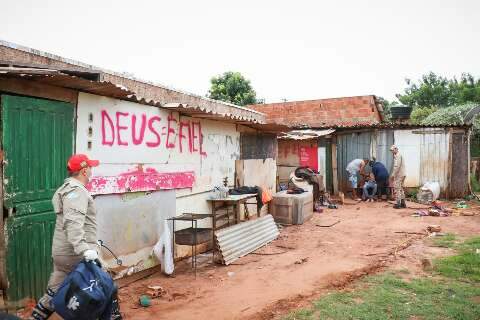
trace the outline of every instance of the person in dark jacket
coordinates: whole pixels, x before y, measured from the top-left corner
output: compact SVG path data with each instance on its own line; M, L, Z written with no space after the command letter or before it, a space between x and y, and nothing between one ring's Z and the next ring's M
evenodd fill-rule
M370 162L370 166L372 167L372 172L375 177L375 180L377 184L378 193L379 199L381 199L383 194L387 195L387 189L389 182L389 173L384 164L375 160L374 160Z

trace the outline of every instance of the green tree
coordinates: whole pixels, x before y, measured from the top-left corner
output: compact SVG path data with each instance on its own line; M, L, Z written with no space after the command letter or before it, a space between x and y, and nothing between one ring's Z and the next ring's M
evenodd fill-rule
M397 101L389 101L386 99L382 97L377 97L377 98L383 106L383 112L384 120L386 121L390 121L391 119L391 113L390 109L391 107L399 104Z
M453 105L457 105L464 104L468 102L473 102L480 103L480 79L475 79L471 74L467 73L463 73L460 78L460 80L454 79L450 81L449 85L452 96L451 100Z
M414 108L419 107L431 107L443 108L451 106L464 104L470 102L480 102L480 79L475 79L475 77L468 73L463 73L458 81L457 78L449 79L431 72L422 76L418 83L406 78L407 88L404 89L404 93L396 95L401 103L410 106Z
M404 94L397 94L396 96L402 104L414 107L448 107L451 103L451 99L450 82L446 77L439 76L432 72L422 76L422 77L417 84L409 79L406 79L407 88L404 89Z
M210 79L211 87L207 96L210 98L227 102L242 106L256 103L256 93L250 84L250 81L246 79L238 72L233 72L229 71Z
M410 119L413 124L419 124L431 114L439 110L435 107L416 107L412 112L410 116Z

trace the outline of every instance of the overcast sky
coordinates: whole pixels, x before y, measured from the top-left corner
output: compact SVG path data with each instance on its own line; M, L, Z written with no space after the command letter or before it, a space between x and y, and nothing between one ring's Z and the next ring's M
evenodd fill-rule
M116 71L128 72L137 77L201 95L208 93L210 77L228 70L239 71L250 80L257 93L257 97L273 103L282 99L297 100L373 94L391 99L405 87L404 78L416 79L430 70L449 77L466 71L480 77L480 0L378 1L313 1L249 0L235 1L191 0L153 1L97 0L93 1L3 0L1 4L0 33L1 39Z

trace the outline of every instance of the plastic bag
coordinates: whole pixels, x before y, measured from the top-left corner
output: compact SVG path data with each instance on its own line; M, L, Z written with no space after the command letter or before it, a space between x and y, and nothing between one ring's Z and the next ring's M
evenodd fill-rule
M174 272L174 265L172 248L171 235L167 220L164 220L164 230L160 237L158 241L153 248L153 252L161 264L161 269L165 274L169 275Z
M430 190L432 193L432 197L433 195L432 201L433 201L437 200L440 194L440 186L438 182L426 182L422 187L423 190Z
M262 203L265 204L271 201L272 199L272 194L269 189L263 188L262 189Z

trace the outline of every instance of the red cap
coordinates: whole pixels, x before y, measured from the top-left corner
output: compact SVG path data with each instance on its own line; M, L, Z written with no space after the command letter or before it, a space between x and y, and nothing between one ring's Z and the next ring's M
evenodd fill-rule
M67 169L71 172L75 172L79 171L84 168L89 167L95 167L99 165L99 161L97 160L90 160L87 155L83 154L73 154L69 159L67 165Z

